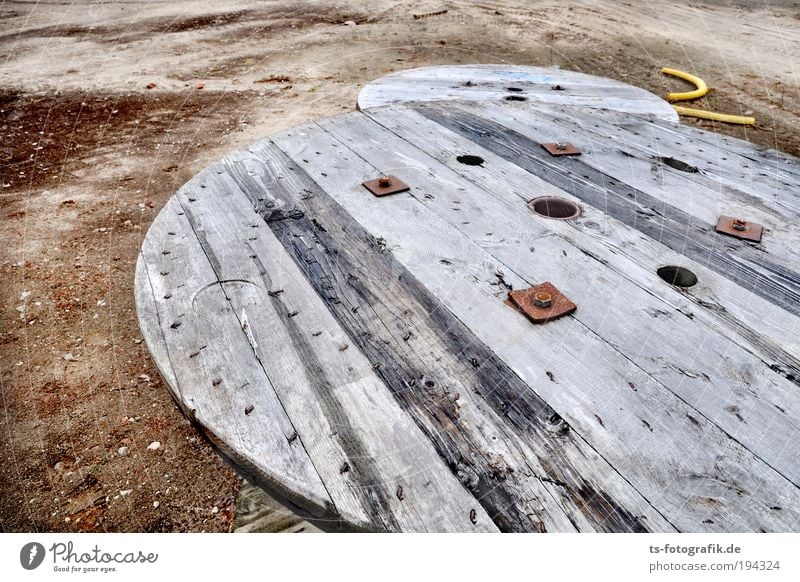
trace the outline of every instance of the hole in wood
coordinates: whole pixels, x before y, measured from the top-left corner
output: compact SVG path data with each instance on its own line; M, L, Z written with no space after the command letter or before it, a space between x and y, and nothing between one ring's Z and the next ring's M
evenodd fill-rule
M578 205L568 200L554 197L541 197L529 201L529 208L535 213L541 216L549 218L565 220L576 218L580 215L581 211Z
M482 157L473 155L462 155L457 157L457 161L462 164L474 166L480 165L484 163L484 159Z
M659 159L663 164L673 168L680 171L690 173L700 173L698 168L680 160L670 157L660 157Z
M510 92L522 92L523 90L522 88L516 87L507 87L506 90Z
M518 95L509 95L504 98L504 99L508 101L528 101L527 97L522 96Z
M690 287L695 285L698 281L697 276L691 271L685 268L677 266L666 266L658 269L657 273L660 278L669 284L681 287Z

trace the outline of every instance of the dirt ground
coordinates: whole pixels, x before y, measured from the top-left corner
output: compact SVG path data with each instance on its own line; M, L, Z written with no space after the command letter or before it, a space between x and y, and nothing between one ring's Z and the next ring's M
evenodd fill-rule
M370 80L400 69L447 63L507 63L561 67L623 80L662 94L685 86L658 73L664 65L700 74L715 91L695 105L718 111L756 116L757 126L745 128L684 120L797 155L800 151L800 97L797 65L800 61L800 5L796 2L738 1L673 2L555 1L504 0L496 2L437 1L302 2L238 0L142 2L123 0L107 3L79 0L70 3L15 1L0 4L0 357L0 531L229 531L240 480L177 410L142 344L134 310L132 284L137 251L148 226L173 192L187 179L221 155L284 127L353 109L359 88ZM414 20L412 15L444 8L447 14Z

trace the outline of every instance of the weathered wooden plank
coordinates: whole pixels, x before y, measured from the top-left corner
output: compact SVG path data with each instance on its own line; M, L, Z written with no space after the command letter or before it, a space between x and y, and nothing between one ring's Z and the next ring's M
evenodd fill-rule
M800 274L765 255L745 242L729 237L720 237L711 227L679 209L659 202L640 190L619 182L582 162L579 157L551 157L538 143L522 134L494 121L480 116L473 109L463 109L456 105L445 109L435 103L414 106L423 115L452 130L466 136L472 141L505 159L509 160L533 174L572 194L584 202L604 211L624 224L639 231L675 251L704 265L749 290L756 292L793 315L800 315Z
M399 406L372 368L372 363L354 346L326 308L321 299L227 172L217 173L223 166L235 171L236 163L211 167L181 189L177 196L204 249L236 313L246 312L257 355L329 493L344 527L393 531L497 531L488 515L438 457L434 448ZM253 178L251 193L255 200L269 198L275 188ZM330 530L337 524L322 524Z
M357 106L362 110L394 103L421 102L444 100L501 101L509 98L539 103L586 106L656 116L668 122L678 122L678 117L672 106L658 96L638 87L610 79L566 70L504 65L450 65L405 70L387 75L369 83L359 93Z
M331 501L296 432L256 358L234 313L177 199L173 197L158 215L142 246L137 285L141 290L138 296L137 310L141 316L151 315L155 304L158 327L148 326L142 332L157 334L145 337L148 346L165 346L151 352L170 389L183 410L242 471L271 492L283 503L293 508L302 508L308 515L319 518L333 517ZM245 414L249 406L255 407L251 414Z
M565 415L582 435L588 435L621 472L649 498L674 509L665 511L686 521L688 511L702 513L702 519L681 522L684 529L791 528L798 516L779 515L782 510L760 511L743 518L749 507L733 508L743 501L729 493L738 481L744 491L772 492L776 499L788 500L797 495L796 488L702 418L695 418L688 407L622 358L617 358L609 346L590 333L579 337L567 318L537 330L537 350L526 349L531 330L527 322L506 308L496 296L496 276L473 265L497 265L446 224L402 195L379 201L368 196L358 184L368 175L401 168L418 178L433 171L418 159L413 166L404 155L396 155L394 166L361 163L359 159L395 153L392 145L365 137L361 129L345 145L361 144L355 155L312 128L305 127L274 139L302 164L348 211L375 236L385 236L387 247L441 299L465 323L484 337L491 333L489 343L508 363ZM697 477L705 486L713 482L720 486L713 496L731 505L712 517L704 500L696 498L693 479L692 493L680 492L684 474L715 476L711 479ZM456 185L447 176L432 186L419 189L422 197ZM662 459L668 454L666 474L659 474L663 467L642 466L648 457ZM720 475L719 454L740 463ZM544 371L550 371L556 382L537 383ZM770 482L745 483L754 474ZM340 152L320 159L313 151ZM684 458L686 448L699 452L690 459ZM593 414L601 415L605 423L600 426ZM704 450L717 451L703 460ZM618 390L610 388L618 384L627 388ZM649 429L638 419L648 419ZM677 469L687 463L693 468ZM514 285L525 282L515 277ZM591 368L590 362L604 362ZM515 274L503 271L510 279ZM768 523L754 524L764 518ZM650 418L658 411L658 420ZM636 390L630 389L631 378ZM705 518L715 523L702 523Z
M753 292L674 251L649 237L625 226L602 211L598 211L584 204L582 218L576 221L543 221L549 229L557 232L588 252L597 254L631 278L636 278L637 284L655 294L667 298L679 309L705 319L706 324L723 331L747 349L760 354L768 365L792 381L800 379L800 344L797 333L798 319L768 301L759 293ZM493 178L508 187L494 188L494 194L501 196L525 213L528 200L533 197L547 195L564 197L581 204L580 199L484 149L465 138L435 124L428 135L446 132L450 138L465 147L460 151L474 151L492 162L469 171L479 182ZM689 268L699 276L699 283L695 287L667 292L661 280L654 276L655 268L666 264L677 264ZM692 299L693 306L686 302L686 298Z
M243 482L235 503L232 529L233 533L317 533L322 530L298 516L272 499L260 488L247 482Z
M800 431L800 422L791 411L800 410L800 393L796 385L770 369L764 361L726 336L627 279L627 271L617 271L595 252L577 247L557 237L541 237L554 222L535 217L507 187L516 185L506 162L488 158L486 169L457 163L456 158L470 144L405 107L368 111L369 119L330 120L318 122L376 167L386 167L394 160L415 158L417 166L404 168L407 177L420 191L437 193L433 197L419 196L421 202L496 258L529 281L559 279L559 287L582 307L574 316L684 400L793 482L800 485L800 451L787 446L787 436ZM700 356L686 362L686 345L699 346ZM364 144L381 143L385 146L372 152L368 145L359 148L354 136L359 136ZM460 173L477 187L459 185ZM671 293L671 287L661 285L662 292ZM395 133L408 143L397 141Z
M720 214L743 217L762 224L768 229L760 245L751 245L787 266L800 265L800 249L796 248L797 232L793 226L800 217L800 213L783 204L783 197L775 198L762 189L755 194L724 183L716 169L697 169L703 159L697 155L689 156L678 147L672 148L660 142L637 141L634 135L614 135L611 131L613 124L600 122L590 110L579 111L573 108L569 111L539 109L534 113L500 105L488 104L481 108L506 126L511 126L538 142L569 141L580 145L582 152L581 161L617 180L630 185L650 195L651 199L677 207L711 226L715 225Z
M445 460L474 492L502 529L546 529L541 510L517 493L538 480L563 507L577 528L606 531L653 529L671 529L671 525L609 467L584 441L571 433L560 418L461 323L388 253L380 241L367 234L294 163L287 161L287 170L278 182L285 190L284 195L295 204L290 214L266 215L267 221L285 247L295 254L296 260L356 344L375 362L377 371L436 446ZM271 159L283 153L262 143L252 150L262 157ZM306 154L317 158L317 163L327 163L311 149ZM241 171L239 179L247 182L250 171ZM487 450L484 439L493 444Z
M630 154L649 154L654 159L671 157L684 162L696 170L679 174L689 183L705 184L725 194L724 202L740 201L754 205L771 207L786 219L797 220L800 211L800 162L796 158L744 142L739 143L739 153L732 152L723 146L706 141L714 133L702 132L698 135L692 127L659 122L651 118L583 108L538 107L536 117L543 116L562 124L563 130L569 132L571 127L576 129L580 135L595 134L610 141Z
M666 124L652 118L641 118L633 116L627 119L619 119L610 111L596 110L598 119L608 121L618 127L619 131L613 133L627 140L632 135L652 136L653 140L679 147L686 144L685 153L692 156L697 155L701 158L701 169L709 169L719 173L722 178L731 178L731 184L739 189L753 187L759 192L765 183L764 177L770 178L766 182L768 187L774 184L779 187L785 186L780 197L791 197L794 201L798 200L796 189L800 181L800 165L797 158L785 153L731 137L717 132L704 130L684 125ZM709 151L719 155L715 158L704 159Z

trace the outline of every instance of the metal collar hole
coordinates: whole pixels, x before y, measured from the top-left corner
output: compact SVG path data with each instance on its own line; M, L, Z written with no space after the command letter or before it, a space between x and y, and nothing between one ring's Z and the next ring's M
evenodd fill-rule
M506 90L510 92L522 92L523 90L522 88L516 87L507 87Z
M535 213L541 216L549 218L566 220L579 217L582 210L578 205L568 200L554 197L542 197L529 201L529 208Z
M527 97L522 96L518 95L509 95L504 98L504 99L508 101L528 101Z

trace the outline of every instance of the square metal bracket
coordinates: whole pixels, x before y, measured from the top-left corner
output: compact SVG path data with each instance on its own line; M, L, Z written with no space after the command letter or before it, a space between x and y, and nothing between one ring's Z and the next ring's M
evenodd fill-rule
M755 242L760 242L762 238L763 228L761 224L750 222L732 217L722 215L719 218L715 228L716 232L724 234L738 238Z
M543 143L542 147L548 151L552 156L572 156L581 155L581 150L572 144L567 142L557 142L553 143Z
M525 289L509 291L509 300L517 307L534 323L542 323L570 314L576 310L577 306L565 296L552 284L547 282Z
M395 176L391 175L389 176L382 176L373 180L363 182L362 185L372 192L376 196L380 197L407 191L411 188Z

